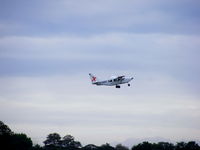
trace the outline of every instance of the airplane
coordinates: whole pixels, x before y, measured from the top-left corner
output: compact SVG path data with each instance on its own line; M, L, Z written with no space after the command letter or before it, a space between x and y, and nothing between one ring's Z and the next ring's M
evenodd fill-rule
M89 74L92 84L99 85L112 86L116 86L116 88L120 88L120 85L118 84L123 84L128 83L128 86L130 86L130 83L129 82L134 79L132 78L134 77L129 78L125 78L124 74L123 76L111 77L111 79L107 80L99 81L96 76L95 76L90 73Z

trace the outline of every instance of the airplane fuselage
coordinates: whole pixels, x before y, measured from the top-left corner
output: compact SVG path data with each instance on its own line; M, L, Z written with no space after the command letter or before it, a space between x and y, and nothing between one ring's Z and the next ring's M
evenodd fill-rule
M93 84L100 85L113 86L121 84L124 84L129 82L134 78L123 78L122 80L114 79L107 80L94 82Z

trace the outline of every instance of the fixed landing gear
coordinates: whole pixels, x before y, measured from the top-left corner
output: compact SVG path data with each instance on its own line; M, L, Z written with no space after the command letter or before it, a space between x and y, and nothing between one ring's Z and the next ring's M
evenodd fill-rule
M127 85L130 86L130 84Z
M120 88L120 86L118 85L116 85L116 88Z

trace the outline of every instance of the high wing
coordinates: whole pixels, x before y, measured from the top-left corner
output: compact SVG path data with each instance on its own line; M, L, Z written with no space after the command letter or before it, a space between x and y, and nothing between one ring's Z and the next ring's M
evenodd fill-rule
M119 76L116 78L121 79L125 78L125 76L123 75L124 76Z
M119 81L124 79L125 78L124 74L123 76L119 76L114 79L115 80Z

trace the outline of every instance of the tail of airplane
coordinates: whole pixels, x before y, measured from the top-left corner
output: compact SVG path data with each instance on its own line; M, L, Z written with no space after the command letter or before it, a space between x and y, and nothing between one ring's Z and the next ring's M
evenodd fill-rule
M94 83L98 81L96 76L95 76L90 73L89 74L90 78L92 83Z

